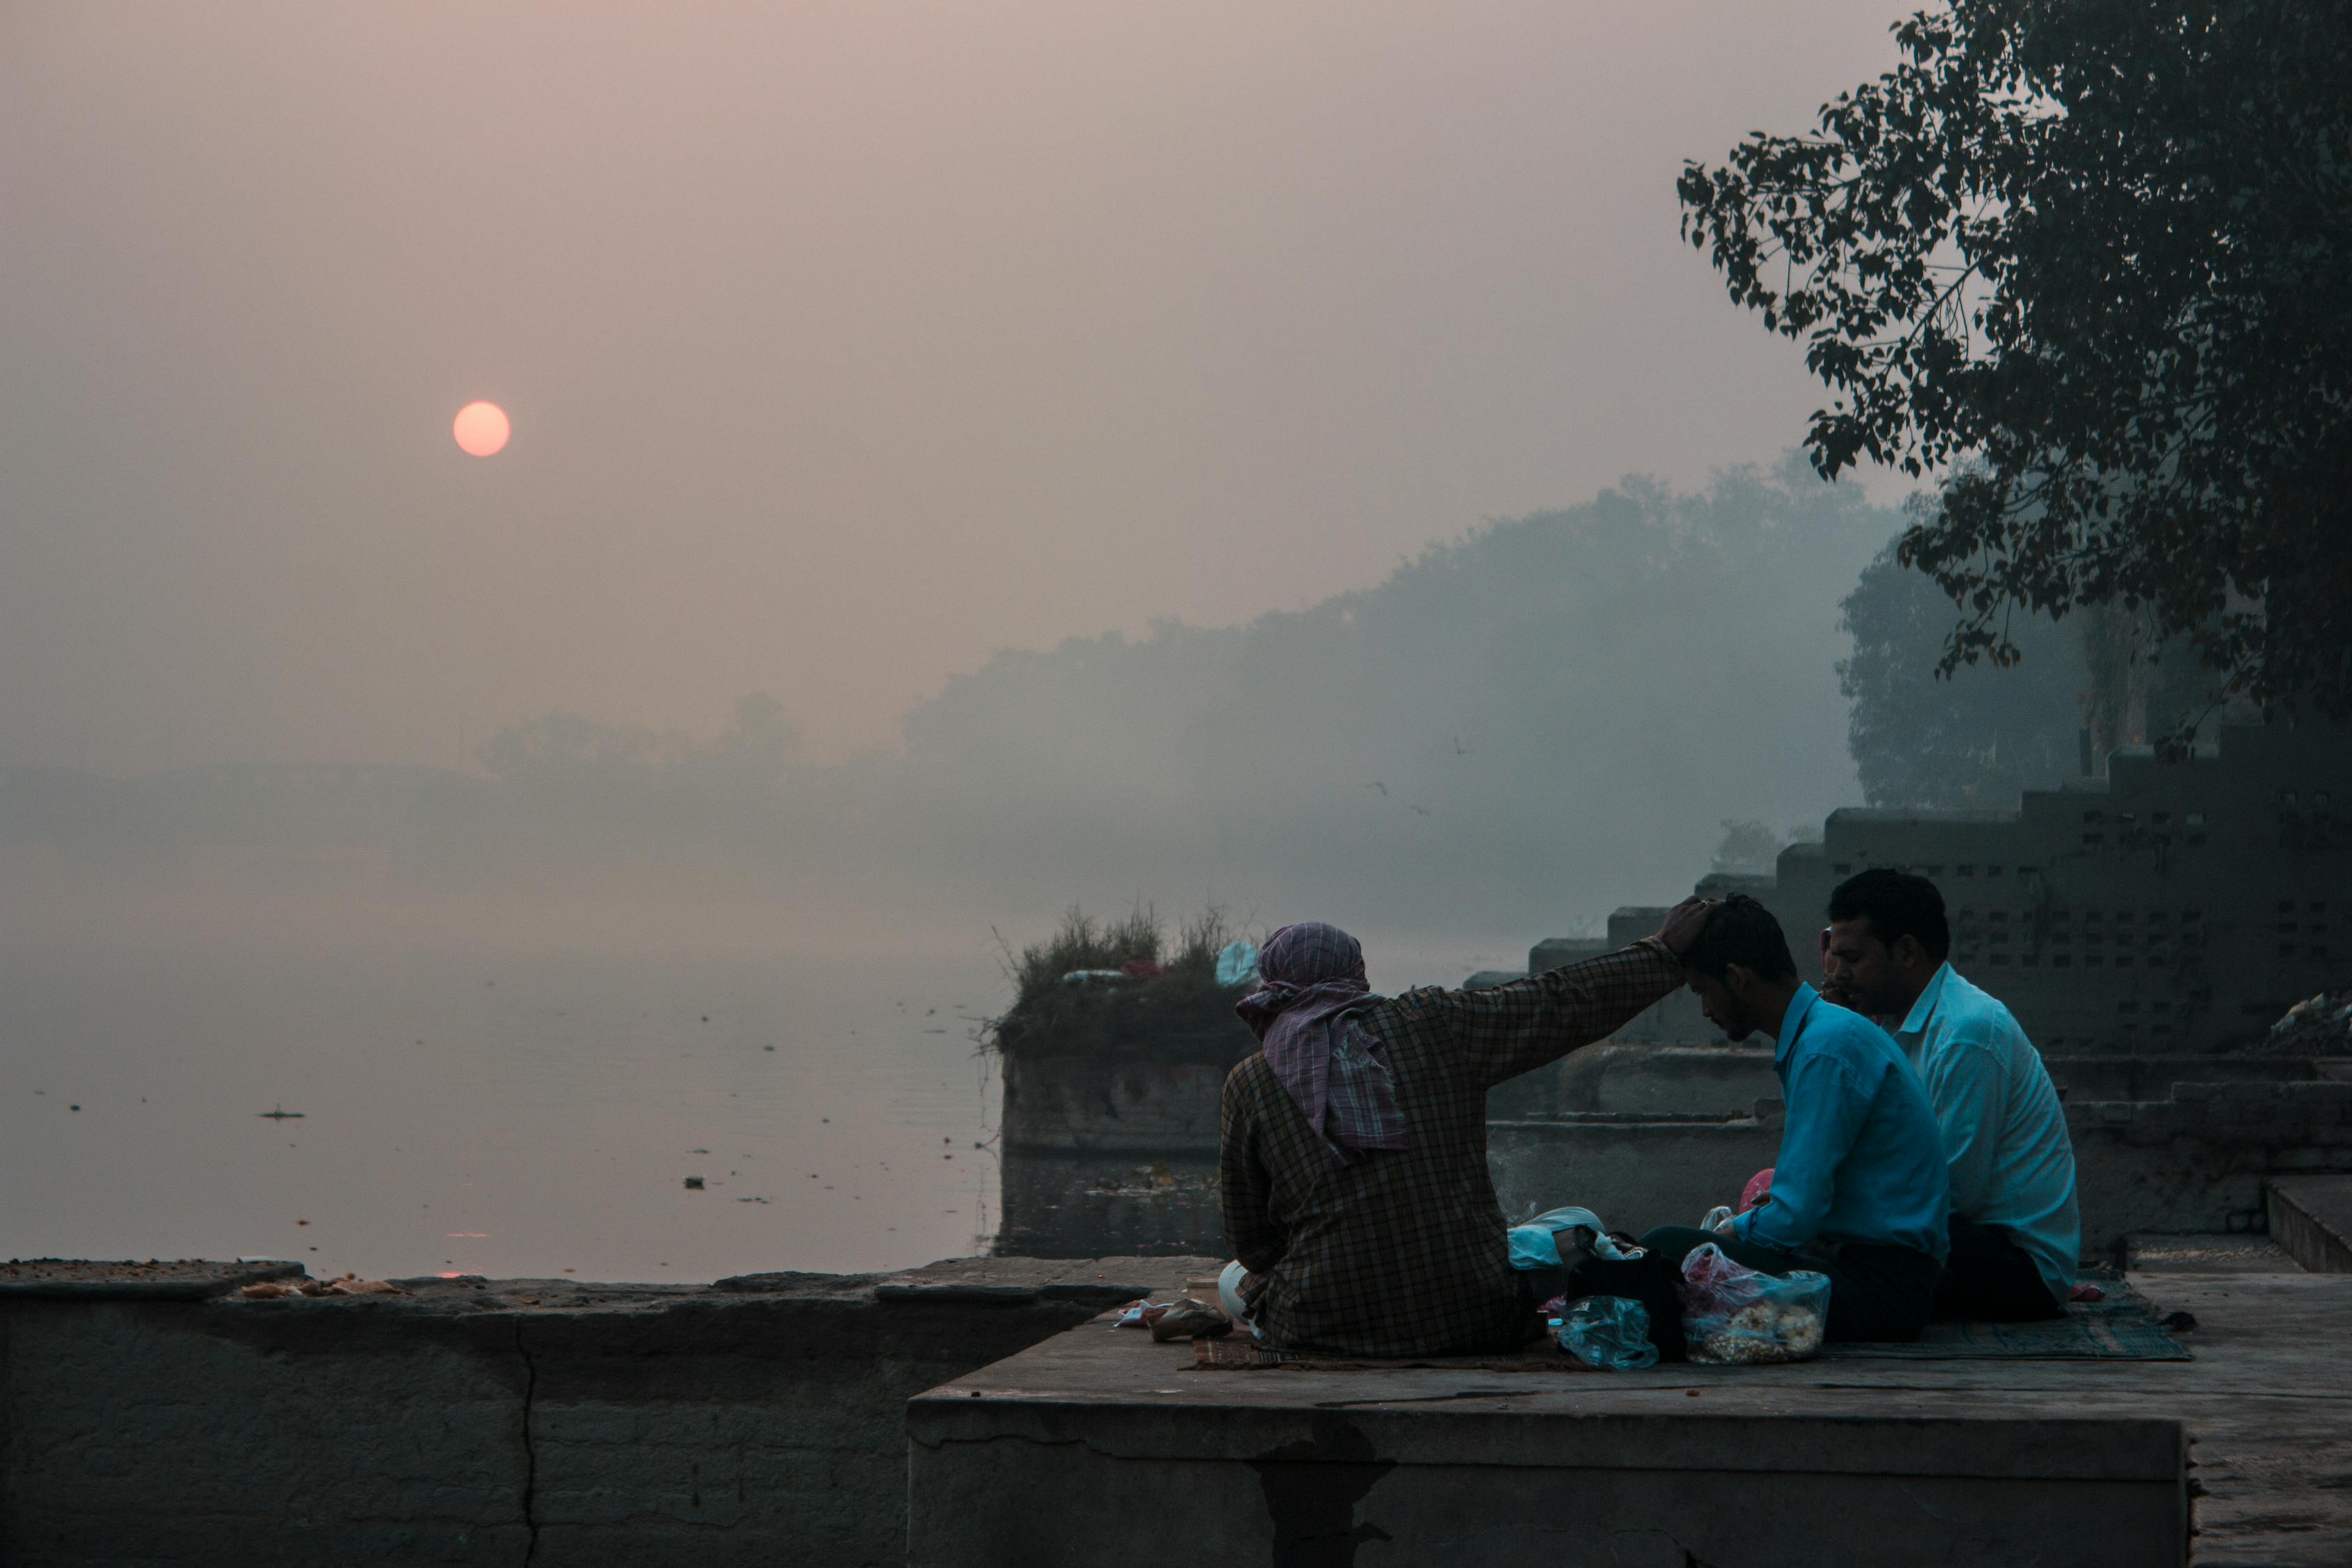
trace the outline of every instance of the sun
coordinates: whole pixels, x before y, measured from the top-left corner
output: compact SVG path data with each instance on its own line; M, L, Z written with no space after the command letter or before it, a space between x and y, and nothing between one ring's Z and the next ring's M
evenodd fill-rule
M459 447L468 455L484 458L498 454L507 445L510 435L510 423L506 412L496 404L486 401L474 401L459 410L453 424L453 434Z

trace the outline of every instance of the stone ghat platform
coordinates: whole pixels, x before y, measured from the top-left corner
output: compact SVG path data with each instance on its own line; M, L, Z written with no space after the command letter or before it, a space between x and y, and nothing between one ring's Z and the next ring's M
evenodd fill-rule
M1151 1289L1169 1268L1212 1267L1210 1259L956 1259L895 1275L754 1274L700 1287L443 1278L399 1280L403 1293L247 1300L242 1287L301 1279L299 1264L21 1262L0 1265L0 1564L257 1567L342 1563L855 1568L905 1561L905 1407L909 1395L1027 1347Z
M2092 1568L2347 1564L2352 1548L2352 1275L2145 1273L2132 1279L2161 1310L2192 1314L2192 1363L1824 1359L1800 1366L1509 1373L1473 1368L1195 1371L1191 1348L1107 1330L1105 1316L909 1402L909 1563L919 1568L1178 1562L1315 1565L1537 1561L1575 1568L1796 1568L2012 1563Z

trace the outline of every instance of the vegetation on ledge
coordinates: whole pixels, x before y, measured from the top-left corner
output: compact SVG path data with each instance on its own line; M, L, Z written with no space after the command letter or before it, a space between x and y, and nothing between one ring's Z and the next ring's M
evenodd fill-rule
M1180 925L1172 936L1154 908L1140 903L1125 917L1101 921L1073 906L1051 935L1015 952L1007 942L1004 968L1016 991L1013 1004L988 1030L984 1044L1006 1057L1038 1058L1115 1054L1228 1064L1254 1047L1254 1038L1232 1010L1243 991L1216 984L1216 955L1240 934L1221 910L1213 907ZM1102 978L1075 982L1066 977L1089 973Z

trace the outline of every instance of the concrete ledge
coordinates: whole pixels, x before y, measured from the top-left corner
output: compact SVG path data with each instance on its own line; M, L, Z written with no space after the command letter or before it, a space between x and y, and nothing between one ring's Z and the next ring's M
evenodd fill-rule
M76 1296L0 1291L0 1557L14 1568L56 1564L500 1563L662 1565L895 1564L904 1560L905 1398L1087 1320L1105 1303L1142 1294L1184 1261L958 1259L898 1275L753 1274L706 1287L439 1279L403 1281L408 1295L278 1300L156 1299L140 1266L70 1265ZM236 1266L186 1266L190 1279L232 1278Z
M2268 1183L2266 1193L2267 1213L2272 1235L2305 1268L2315 1272L2352 1273L2352 1176L2303 1178Z
M250 1260L230 1263L199 1260L120 1262L66 1259L12 1260L0 1265L0 1299L201 1300L219 1297L249 1283L304 1278L308 1272L300 1263L277 1260Z
M2142 1289L2198 1319L2195 1363L1830 1362L1784 1368L1660 1368L1644 1373L1511 1373L1436 1366L1355 1371L1193 1372L1188 1352L1087 1324L909 1402L909 1563L924 1568L1018 1563L1025 1568L1156 1561L1355 1564L1541 1561L1580 1568L1745 1568L2019 1563L2092 1568L2188 1563L2306 1568L2352 1562L2352 1374L2340 1328L2352 1299L2342 1277L2238 1275L2146 1277Z

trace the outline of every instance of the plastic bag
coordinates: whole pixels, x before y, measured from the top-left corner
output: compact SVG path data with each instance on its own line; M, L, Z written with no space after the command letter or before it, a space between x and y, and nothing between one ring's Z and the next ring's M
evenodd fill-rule
M1816 1355L1822 1342L1831 1288L1829 1278L1815 1271L1795 1271L1782 1278L1761 1274L1729 1258L1712 1242L1693 1249L1683 1263L1684 1330L1690 1362L1717 1364L1746 1364L1802 1361Z
M1556 1237L1561 1231L1573 1231L1576 1244L1584 1255L1610 1261L1625 1261L1643 1256L1641 1247L1624 1248L1608 1234L1603 1222L1590 1209L1571 1206L1553 1210L1508 1229L1510 1260L1515 1268L1532 1269L1557 1268L1562 1263Z
M1139 1299L1119 1310L1110 1326L1113 1330L1127 1329L1150 1329L1175 1302L1152 1303L1147 1299Z
M1643 1370L1658 1364L1661 1352L1649 1338L1650 1320L1646 1309L1639 1302L1623 1297L1586 1297L1568 1305L1555 1334L1559 1348L1588 1365L1602 1371Z
M1219 986L1231 988L1249 984L1257 975L1258 950L1255 944L1245 940L1236 940L1220 950L1216 959L1215 980Z
M1157 1342L1200 1337L1220 1338L1232 1331L1233 1321L1217 1307L1189 1297L1172 1303L1150 1324L1150 1334Z

